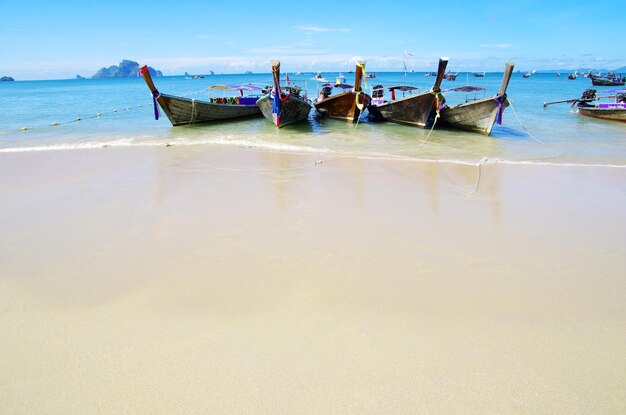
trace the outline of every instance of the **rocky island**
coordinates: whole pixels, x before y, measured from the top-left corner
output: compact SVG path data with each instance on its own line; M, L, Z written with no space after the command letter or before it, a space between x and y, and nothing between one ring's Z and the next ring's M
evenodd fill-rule
M123 60L119 65L120 66L114 65L107 68L102 68L91 78L117 78L136 77L140 76L139 69L139 64L136 62L128 60ZM153 68L148 67L150 74L154 77L163 76L162 72Z
M10 81L14 81L14 78L13 78L9 76L2 76L1 78L0 76L0 81L6 82Z

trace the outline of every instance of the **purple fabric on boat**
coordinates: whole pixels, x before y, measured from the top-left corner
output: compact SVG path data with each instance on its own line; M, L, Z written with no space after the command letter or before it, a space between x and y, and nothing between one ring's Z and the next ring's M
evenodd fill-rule
M601 109L626 109L626 104L622 103L599 103L597 107Z
M239 105L255 105L258 99L259 98L253 97L243 97L239 99Z

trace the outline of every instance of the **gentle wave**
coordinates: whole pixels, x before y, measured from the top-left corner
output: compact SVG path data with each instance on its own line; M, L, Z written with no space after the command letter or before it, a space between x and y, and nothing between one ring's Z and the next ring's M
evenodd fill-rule
M498 158L484 157L479 160L468 160L441 158L441 159L378 153L372 154L358 154L328 149L281 143L272 143L222 137L202 140L182 138L165 141L138 141L134 139L129 139L110 141L100 141L75 143L62 143L33 146L20 146L4 148L0 148L0 153L14 153L37 152L79 150L110 148L126 148L184 146L219 145L249 148L293 153L298 154L324 154L368 160L384 160L413 161L473 166L493 164L568 167L626 168L626 164L578 163L564 161L560 162L540 160L514 160Z
M161 140L157 141L137 141L133 139L107 141L62 143L32 146L20 146L0 148L0 153L42 152L49 151L77 150L107 148L151 147L187 146L211 145L211 144L263 149L303 153L329 153L333 150L322 148L316 148L280 143L263 143L246 140L224 138L204 139L196 139L176 138L178 139L165 141Z

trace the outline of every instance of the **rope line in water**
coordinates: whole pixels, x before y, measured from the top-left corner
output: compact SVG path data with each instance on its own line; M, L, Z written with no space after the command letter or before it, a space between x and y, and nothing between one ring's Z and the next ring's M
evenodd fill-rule
M119 113L118 109L114 109L109 112L99 112L95 115L84 117L79 116L73 120L60 122L55 121L50 124L43 126L37 126L32 128L24 127L21 128L21 131L27 131L35 129L40 129L48 127L54 127L62 125L66 125L83 121L102 118L103 116ZM135 108L143 108L148 106L152 106L152 102L147 103L133 106L128 106L124 109L128 112Z
M436 113L435 119L432 126L431 127L429 132L426 137L417 147L419 147L426 143L428 140L434 129L438 119L440 115L439 116L439 112Z
M518 121L520 125L524 130L532 139L541 144L545 145L545 143L538 139L526 128L517 114L513 105L513 103L509 98L509 103L514 114Z

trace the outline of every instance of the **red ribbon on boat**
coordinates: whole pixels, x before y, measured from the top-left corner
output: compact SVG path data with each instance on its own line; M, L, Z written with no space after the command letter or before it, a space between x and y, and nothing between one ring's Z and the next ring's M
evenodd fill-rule
M159 91L155 89L155 90L152 94L153 100L154 112L155 120L158 120L160 116L159 106L157 102L157 100L161 95Z
M435 96L435 104L436 118L440 117L440 111L443 107L443 103L441 103L441 101L445 102L445 100L441 99L440 101L441 90L437 87L433 87L429 92Z
M502 124L504 105L503 105L507 98L506 94L503 95L494 97L494 99L498 104L498 111L496 117L496 123L500 125Z

